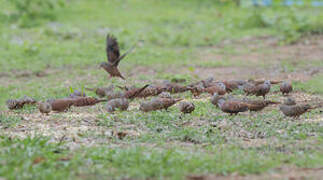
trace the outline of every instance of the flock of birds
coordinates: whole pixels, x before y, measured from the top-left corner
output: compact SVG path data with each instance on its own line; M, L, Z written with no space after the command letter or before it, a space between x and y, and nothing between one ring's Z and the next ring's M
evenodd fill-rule
M181 98L174 98L171 94L190 91L194 97L198 97L203 93L207 93L211 95L210 102L222 111L231 115L236 115L241 112L250 111L260 111L270 105L275 105L279 104L279 109L285 116L292 117L298 117L308 111L323 106L320 104L312 105L305 103L296 103L295 100L289 97L283 102L272 101L266 99L266 95L270 92L272 84L279 84L282 95L287 95L294 90L290 81L285 81L240 80L220 81L216 81L212 78L208 78L188 85L167 81L159 84L152 85L148 85L138 88L134 86L128 87L116 86L122 91L115 91L116 87L113 84L108 87L90 88L86 90L94 91L99 98L87 96L85 93L76 90L66 98L54 99L47 100L46 102L41 102L26 96L20 99L9 99L6 104L10 110L22 108L26 104L38 105L39 111L48 115L51 111L60 112L68 111L72 107L91 106L103 102L107 102L105 106L105 110L111 113L117 110L124 111L128 110L129 104L135 98L146 98L154 96L152 99L141 101L139 110L146 112L167 109L180 101L179 108L183 114L192 113L195 109L193 102L186 101ZM106 44L107 61L99 64L110 76L125 79L123 75L119 72L118 66L120 62L134 47L133 47L121 56L116 38L108 34ZM246 96L254 95L263 97L264 98L254 100L246 98L240 99L229 94L236 89L242 89Z

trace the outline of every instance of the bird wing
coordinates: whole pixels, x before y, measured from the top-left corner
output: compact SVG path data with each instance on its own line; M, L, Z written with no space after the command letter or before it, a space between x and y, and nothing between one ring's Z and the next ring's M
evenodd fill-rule
M108 33L106 40L106 50L108 62L109 62L113 64L117 63L118 65L118 62L117 62L120 56L119 47L118 43L115 37L109 34Z
M133 46L126 52L116 60L113 64L113 65L118 66L119 62L128 54L135 48L135 45Z

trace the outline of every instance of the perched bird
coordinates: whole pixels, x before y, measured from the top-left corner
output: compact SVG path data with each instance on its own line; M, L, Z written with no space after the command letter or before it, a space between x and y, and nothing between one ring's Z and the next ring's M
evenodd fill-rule
M111 85L107 87L90 88L86 88L86 89L91 91L95 91L96 95L97 95L102 98L103 97L107 96L105 95L114 90L114 85Z
M149 85L148 84L146 85L141 88L135 88L128 90L125 92L124 93L123 97L129 99L133 99L137 97L140 93L146 89Z
M204 87L202 84L195 84L197 85L193 85L189 86L191 92L194 97L198 97L201 93L203 93L205 88Z
M249 111L260 111L262 110L266 107L271 104L281 104L278 102L267 100L245 100L242 102L244 102L248 104L248 107Z
M264 100L267 93L268 94L271 88L271 84L269 80L265 80L263 84L255 85L249 83L245 84L243 90L245 91L246 95L250 95L263 96Z
M225 87L224 83L218 83L214 86L212 86L204 89L204 90L202 91L207 92L212 95L215 93L220 94L218 95L222 95L226 94L227 90L226 92L226 85Z
M285 116L292 117L298 117L308 111L315 108L312 107L308 104L303 104L301 105L289 105L291 106L286 105L282 105L280 106L280 110Z
M174 83L165 83L162 88L166 91L172 93L180 93L190 90L190 88L186 86L180 84Z
M138 98L144 98L152 96L156 96L160 94L167 89L165 87L157 86L153 86L151 85L149 86L142 91L142 92L137 95Z
M218 105L222 111L226 113L230 113L230 115L235 114L236 116L239 112L243 112L248 111L248 104L244 102L236 100L226 100L223 98L222 98L218 100Z
M46 114L47 115L51 112L52 108L51 104L47 102L39 102L38 105L39 110L42 114Z
M6 102L6 104L8 108L8 109L12 110L15 109L19 109L23 108L24 105L25 104L16 99L8 99Z
M120 72L118 68L118 63L135 47L133 47L121 56L120 57L119 46L116 38L109 34L108 33L106 40L106 50L108 62L102 62L100 65L100 67L104 69L105 71L109 73L111 77L119 77L123 79L125 79Z
M113 99L107 102L106 106L105 107L106 111L111 113L112 112L116 111L118 109L123 111L127 110L129 106L129 102L128 99L124 98L116 98L118 99Z
M284 105L288 105L291 106L292 105L296 105L296 102L293 98L289 97L288 98L284 100Z
M285 81L281 83L280 87L280 91L281 91L283 95L288 94L293 90L291 82L287 81Z
M193 103L186 101L184 101L180 103L179 106L180 111L185 114L193 112L195 109L195 105Z
M165 98L161 98L157 97L159 98L154 98L151 100L146 102L142 102L139 109L144 112L146 112L158 110L165 109L167 112L167 109L178 102L182 100L182 99Z
M38 102L34 99L30 97L26 96L22 97L24 98L16 99L8 99L6 102L7 107L11 110L16 109L20 109L24 107L24 105L28 104L33 105L37 103Z
M52 109L52 111L61 112L67 111L73 104L74 102L74 100L70 98L64 98L62 99L56 99L48 100L47 102L51 105Z
M109 100L105 99L99 99L92 97L79 97L72 99L72 105L77 107L86 106L91 106L101 102L105 102Z
M229 92L236 89L242 88L243 86L246 82L247 81L241 80L231 80L227 81L225 81L221 82L225 85L227 92Z
M224 99L224 97L219 95L216 93L214 93L210 100L212 104L216 106L217 108L218 106L218 102L220 99Z
M85 97L86 97L86 94L83 92L77 91L79 90L73 90L75 91L68 96L71 98Z

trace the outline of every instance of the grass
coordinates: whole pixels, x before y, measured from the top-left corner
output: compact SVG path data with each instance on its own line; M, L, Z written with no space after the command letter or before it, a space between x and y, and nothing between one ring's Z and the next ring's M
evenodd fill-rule
M145 113L139 112L137 106L142 100L131 101L131 110L113 114L105 113L104 104L91 107L75 108L66 113L52 113L48 116L41 116L36 107L27 106L20 110L10 111L5 107L5 101L10 98L18 98L27 95L39 100L66 97L74 89L82 90L86 87L101 87L110 84L124 85L153 83L157 80L187 79L186 84L212 76L219 80L261 77L273 79L285 78L290 73L298 74L306 80L300 82L290 77L297 92L290 94L299 101L318 99L322 98L322 72L314 76L308 75L307 70L314 68L322 69L322 58L319 50L322 49L322 36L315 36L312 42L311 37L322 33L322 26L319 20L323 15L322 8L302 7L277 7L256 9L252 7L239 8L232 5L220 4L209 1L188 0L184 1L157 0L149 1L138 0L126 1L73 0L66 2L64 7L51 10L50 17L39 15L34 22L26 17L22 19L16 17L14 6L8 1L0 0L7 7L0 15L0 114L0 178L11 179L101 179L109 177L115 179L127 178L144 179L182 179L189 175L220 175L226 176L237 173L241 175L257 174L260 176L281 167L302 168L323 167L322 141L323 130L320 108L305 114L296 120L284 117L275 106L268 107L262 113L243 113L237 116L228 116L213 106L204 95L202 99L192 99L190 93L174 95L194 102L196 109L192 114L181 116L177 107L170 107L169 112L161 111ZM120 64L120 68L128 80L108 79L107 74L98 67L99 63L105 60L105 35L112 32L118 39L122 53L137 43L135 51L127 56ZM270 93L269 99L283 101L280 94ZM121 138L115 132L123 132L128 135ZM241 97L242 91L237 91L232 94ZM46 76L40 77L36 75L40 72L44 72ZM95 96L94 92L86 91L88 96ZM279 86L274 86L272 92L278 90ZM274 41L279 44L271 45L270 41Z

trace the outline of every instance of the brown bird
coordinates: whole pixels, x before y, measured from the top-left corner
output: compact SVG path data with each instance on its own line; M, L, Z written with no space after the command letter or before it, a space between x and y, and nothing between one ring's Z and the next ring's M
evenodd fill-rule
M197 85L189 86L191 92L194 97L198 97L201 93L203 93L205 88L204 87L202 84L195 84Z
M37 103L38 102L34 99L30 97L26 96L22 97L24 98L16 99L8 99L6 102L6 106L7 104L8 109L12 110L15 109L20 109L24 107L24 105L28 104L33 105Z
M248 104L244 102L236 100L226 100L223 98L222 98L218 100L218 105L222 111L226 113L230 113L230 115L231 115L235 114L236 116L239 112L243 112L248 111Z
M264 80L264 84L254 85L249 83L245 84L243 89L246 94L247 95L251 95L249 94L253 95L258 96L263 96L264 100L267 93L269 93L271 86L271 85L270 81L266 80L265 82Z
M308 104L304 104L300 105L292 105L290 106L286 105L282 105L280 106L280 110L285 116L292 117L298 117L308 111L312 109L314 109L314 107L312 107Z
M86 94L83 92L77 91L79 90L73 90L75 91L68 96L71 98L85 97L86 97Z
M224 83L217 83L217 85L206 88L202 91L207 92L212 95L215 93L220 94L218 95L222 95L226 94L226 85L225 87Z
M165 91L172 93L180 93L190 90L190 88L186 86L180 84L174 83L168 83L164 84L162 88L166 90Z
M237 89L244 87L242 86L247 82L243 80L230 80L228 81L223 81L222 83L225 85L227 92L230 91Z
M146 102L142 102L140 105L140 110L144 112L146 112L158 110L165 109L167 112L167 109L178 102L182 100L182 99L165 98L161 98L157 97L159 98L154 98L151 100Z
M148 84L146 85L141 88L134 88L129 90L125 92L124 93L123 97L129 99L133 99L137 97L140 93L146 89L149 85Z
M52 109L52 111L61 112L67 111L73 104L74 102L74 100L70 98L64 98L62 99L56 99L48 100L47 102L51 105Z
M123 79L125 79L121 74L118 68L118 65L121 60L129 53L131 52L134 47L134 46L121 56L120 55L119 46L116 38L109 34L108 33L106 40L106 50L108 62L102 62L100 65L105 71L109 73L111 77L119 77Z
M111 85L107 87L91 88L86 88L86 89L91 91L95 91L96 95L97 95L102 98L102 97L106 96L106 94L114 90L114 85Z
M242 101L248 104L248 107L249 111L260 111L264 109L266 107L271 104L281 104L278 102L267 100L247 100L249 99Z
M291 82L287 81L285 81L281 83L280 87L280 91L281 91L283 95L288 94L293 90Z
M218 106L218 101L221 99L226 99L224 97L219 95L216 93L214 93L210 100L212 104L216 106L217 108Z
M73 104L72 105L77 107L86 106L91 106L101 102L105 102L109 100L105 99L99 99L92 97L77 97L79 98L75 98L72 100Z
M142 91L142 92L137 95L138 98L144 98L152 96L156 96L160 94L167 89L165 87L157 86L148 86L147 88Z
M185 114L193 112L195 109L195 105L193 103L186 101L184 101L180 103L179 108L181 112Z
M39 110L42 114L46 114L47 115L51 112L52 108L51 104L47 102L39 102L38 105Z
M106 106L105 107L106 111L111 113L117 110L118 109L123 111L127 110L129 106L129 102L128 99L124 98L116 98L118 99L113 99L107 102Z
M288 98L284 100L284 105L290 105L288 106L292 105L296 105L296 102L293 98L289 97Z

